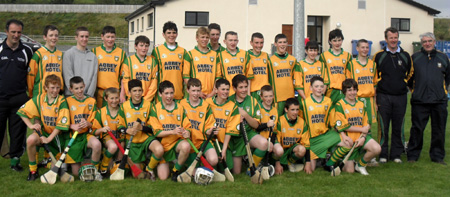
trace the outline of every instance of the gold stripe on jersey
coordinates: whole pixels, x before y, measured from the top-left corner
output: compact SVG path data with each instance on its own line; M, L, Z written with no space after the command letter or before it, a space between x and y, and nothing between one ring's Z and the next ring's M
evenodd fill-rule
M253 71L251 68L250 61L250 57L247 51L236 48L237 51L235 55L232 55L227 49L223 51L219 52L218 57L219 55L219 62L222 75L222 78L226 79L231 83L234 76L238 75L239 74L245 75L249 80L253 79ZM234 94L234 90L230 87L230 95Z
M94 120L97 109L96 105L96 101L94 98L87 96L86 94L84 99L83 100L79 100L73 95L71 96L66 98L70 113L70 120L71 124L76 124L80 123L81 120L84 119L89 122L91 122ZM90 128L84 128L80 130L79 129L79 134L81 134L89 131ZM71 131L72 133L75 131Z
M257 55L254 55L253 50L249 50L248 52L250 56L250 62L251 64L254 77L251 81L250 86L251 84L250 91L253 92L258 91L265 85L269 85L268 70L269 61L269 57L267 53L261 51L261 53Z
M310 96L305 99L301 101L299 114L307 123L309 127L310 138L313 138L325 133L329 130L330 121L329 123L330 116L330 112L332 107L332 102L330 98L323 96L321 101L317 101L312 97L314 96Z
M159 66L158 73L158 84L165 80L171 81L173 83L175 91L174 94L174 99L178 100L182 99L184 95L183 84L183 79L189 78L189 68L187 63L186 63L188 59L188 55L187 51L183 48L177 45L175 49L171 50L168 48L166 43L157 47L153 50L152 55L157 61Z
M39 119L44 130L48 134L52 133L55 128L61 130L68 130L70 125L69 118L69 112L66 100L64 96L58 95L52 103L48 102L47 94L45 93L43 94L37 95L21 106L17 112L18 115L30 119L38 118Z
M91 50L96 56L98 60L97 88L103 89L104 90L111 87L120 88L120 77L121 67L123 63L126 58L125 52L114 44L114 45L111 51L107 51L103 44Z
M272 108L268 110L260 103L261 109L261 123L267 123L272 115L275 117L274 124L276 127L278 120L278 104L276 103L270 107ZM266 129L260 132L260 135L267 139L268 139L269 135L269 128ZM275 132L275 129L274 130Z
M315 60L314 63L309 63L304 60L303 60L299 62L299 64L300 72L296 72L297 75L294 76L295 82L295 89L298 90L303 90L305 94L306 97L310 96L311 92L310 85L311 87L310 81L314 76L318 76L323 78L324 79L324 83L325 85L329 85L329 79L326 71L323 62Z
M227 100L225 103L221 104L217 104L216 101L216 97L212 97L205 100L211 105L211 106L213 114L215 118L215 122L218 123L219 132L217 136L218 140L222 143L224 142L225 135L239 136L239 130L238 128L240 123L240 116L239 111L237 106L233 101Z
M132 103L131 99L128 100L122 104L121 108L120 113L122 113L125 118L125 124L126 128L131 128L135 122L139 119L142 121L142 125L144 126L148 125L148 123L152 106L150 102L143 100L142 101L139 105L135 107ZM141 143L145 142L150 135L150 134L146 133L142 131L137 131L136 135L135 133L132 143ZM131 135L127 134L126 135L127 140L129 140Z
M283 148L286 149L296 144L300 144L306 147L309 147L309 142L308 127L304 120L301 117L297 116L297 119L294 125L288 122L287 114L283 114L279 119L276 129L277 137L278 141Z
M142 61L135 53L135 55L128 57L124 62L122 69L122 75L123 79L122 81L124 89L126 93L127 97L130 97L128 86L128 81L134 79L140 80L142 83L143 92L143 96L144 100L148 100L148 101L152 100L155 96L157 91L157 81L158 69L157 62L152 56L146 56Z
M125 123L124 114L119 107L117 114L113 117L111 114L108 106L105 106L97 111L94 119L92 124L92 128L94 135L96 131L96 130L104 127L107 126L112 130L118 132L118 128L124 127L126 125ZM100 138L103 138L109 135L106 133L100 133Z
M207 138L206 131L214 127L215 119L210 104L201 99L199 105L195 107L192 106L189 101L189 98L185 98L180 101L180 105L181 105L185 108L187 116L191 124L191 138L193 143L197 149L200 147Z
M364 103L356 99L356 102L353 106L344 99L339 100L334 107L332 113L334 112L334 120L331 121L335 124L337 129L341 132L345 132L354 142L360 137L361 133L359 132L347 132L346 130L352 126L357 127L363 127L369 125L368 117L364 105Z
M269 72L269 81L274 90L274 98L275 102L281 102L286 100L295 96L294 89L294 84L293 80L294 76L294 69L299 71L299 66L296 58L286 53L286 57L281 57L276 53L270 57Z
M44 85L44 81L47 76L54 74L59 77L60 77L61 81L61 90L64 86L64 81L62 77L62 59L63 53L55 48L52 52L44 46L43 46L34 53L32 58L29 63L29 71L27 77L27 81L29 97L35 96L41 94L45 92Z
M156 136L163 131L168 131L173 130L178 127L182 127L186 130L191 130L191 123L187 117L186 112L183 106L175 102L175 106L173 110L167 110L162 103L163 102L159 102L153 106L150 114L150 118L148 124L151 125ZM165 152L166 152L173 148L176 144L178 140L184 139L181 135L175 134L173 135L169 135L165 137L160 138Z
M330 81L329 89L336 89L341 90L342 86L342 82L346 79L346 71L348 63L351 61L351 57L349 53L341 49L341 53L337 55L333 54L332 49L329 49L329 50L321 54L320 59L325 65L327 69L327 73L329 77Z
M213 91L214 87L215 80L221 77L221 69L218 68L218 60L216 51L210 50L205 53L200 51L197 46L188 53L189 56L186 67L191 68L187 71L190 72L190 78L196 78L200 80L202 85L202 93L209 94Z
M358 89L357 96L360 97L374 97L375 95L375 89L377 82L377 76L376 71L377 67L375 61L374 63L371 59L367 59L367 64L363 65L359 62L357 58L354 58L348 65L346 73L347 77L347 78L351 78L355 80L358 84Z

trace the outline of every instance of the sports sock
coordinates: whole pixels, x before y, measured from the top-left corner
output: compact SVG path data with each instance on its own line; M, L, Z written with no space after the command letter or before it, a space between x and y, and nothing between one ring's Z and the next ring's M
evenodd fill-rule
M181 165L178 164L178 162L176 162L173 169L172 170L173 172L178 171L182 170L181 169Z
M38 168L37 165L36 161L29 161L29 164L30 172L36 172Z
M358 163L358 166L362 167L366 167L367 165L367 160L366 162L362 156Z
M258 166L261 161L265 155L266 151L265 149L265 151L258 149L257 148L254 152L252 157L256 167L257 166Z
M289 162L291 163L295 163L296 161L300 160L300 158L296 156L294 152L292 152L289 158Z
M103 154L104 157L103 158L101 162L100 170L103 171L107 170L108 167L110 162L113 155L114 154L112 154L107 150L105 150Z
M335 164L338 160L342 159L350 150L350 148L342 147L340 147L335 150L335 151L332 155L330 159L331 160L328 160L326 164L327 166L331 166Z
M146 168L148 170L146 171L151 171L157 166L161 159L162 158L156 158L156 157L153 153L151 157L151 158Z
M13 166L17 165L20 161L21 160L17 157L14 157L10 159L10 163L12 167Z
M95 166L96 166L101 162L99 161L93 161L91 158L91 163Z

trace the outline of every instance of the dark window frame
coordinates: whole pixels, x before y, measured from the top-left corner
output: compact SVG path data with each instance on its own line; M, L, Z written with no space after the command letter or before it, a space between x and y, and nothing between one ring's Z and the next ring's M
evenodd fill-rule
M185 26L207 26L209 23L209 12L195 11L186 11L185 14ZM206 22L204 23L200 23L199 20L199 14L207 14ZM193 23L188 22L188 14L195 14L195 19L194 17L195 22Z
M411 19L409 18L391 18L391 26L397 28L399 31L404 32L410 32L411 28ZM408 24L408 28L402 28L402 24L404 23L407 23ZM398 26L394 24L397 22L394 20L398 20Z

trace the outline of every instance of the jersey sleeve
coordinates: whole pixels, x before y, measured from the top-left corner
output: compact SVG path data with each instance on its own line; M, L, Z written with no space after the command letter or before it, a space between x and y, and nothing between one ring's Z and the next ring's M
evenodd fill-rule
M301 63L297 63L294 67L294 84L295 90L304 90L304 86L303 81L304 75L303 70L300 64Z
M152 57L153 59L152 72L151 70L152 75L150 77L150 85L146 94L144 97L144 100L148 101L152 101L153 100L155 96L157 91L158 81L157 77L159 73L158 72L158 64L156 60Z
M33 99L28 100L25 104L21 106L17 112L17 116L18 115L29 119L38 118L40 117L40 113L37 106L36 105L35 101L33 101ZM35 98L36 100L36 97Z
M150 113L150 118L148 120L147 125L150 125L153 130L153 131L156 137L163 129L162 124L160 123L158 119L157 110L155 106L156 105L152 105Z
M352 74L353 70L352 67L353 69L353 62L349 62L346 67L345 74L346 78L349 79L353 78Z
M207 109L205 120L205 123L203 127L203 132L206 136L206 130L210 129L210 128L214 127L215 119L215 118L212 111L211 107L210 105Z
M29 97L32 98L33 96L33 92L34 84L38 70L39 64L40 59L39 52L35 52L32 57L32 58L29 63L29 71L27 77L27 81Z
M304 146L307 149L311 148L310 147L310 140L309 142L310 136L309 127L307 123L305 121L303 127L303 132L301 137L300 144Z
M95 100L94 98L93 106L91 110L89 110L89 116L87 121L92 123L95 118L95 117L97 110L97 105Z
M221 74L219 78L225 78L225 74L223 68L222 61L221 52L218 52L217 55L217 59L216 64L218 71L219 69Z
M261 108L259 104L256 100L257 99L252 98L254 103L253 108L254 106L254 111L252 117L257 120L260 125L261 121Z
M62 100L59 106L58 116L57 121L56 128L63 131L68 131L70 126L70 114L68 106L66 99L62 99Z
M127 97L131 96L130 95L128 89L128 81L131 80L131 72L130 68L131 60L130 58L127 58L124 62L122 66L121 79L122 77L122 84Z
M253 65L250 60L250 56L248 52L249 51L245 51L245 67L244 65L245 72L244 70L245 75L249 80L254 78L253 67L252 69Z
M95 135L96 130L101 128L103 127L101 113L101 108L96 114L94 119L92 123L92 130Z
M183 113L181 125L184 129L190 131L192 130L191 125L191 123L187 115L187 113L185 109L184 108L183 106L183 110L182 114Z
M220 65L219 57L217 53L216 56L216 63L215 61L216 66L215 64L216 69L215 78L216 80L222 77L222 71Z
M226 124L226 135L237 136L241 135L240 134L239 128L240 120L240 116L239 111L236 104L234 106L230 116L229 117Z
M299 116L306 121L306 117L304 115L304 110L306 106L305 105L304 99L303 98L300 102L299 109Z
M378 74L377 76L376 72L378 68L377 69L377 65L374 61L373 64L373 69L375 74L374 75L373 82L375 89L377 86L377 84L379 80L378 79Z
M190 55L190 53L189 53L185 50L184 49L183 65L183 79L188 79L190 78L191 62L192 62L191 59L192 59Z
M351 127L351 126L348 122L347 118L345 115L345 113L341 104L337 103L332 110L331 114L334 114L332 120L333 123L331 124L335 124L338 131L341 132L342 132Z
M329 75L326 68L324 63L320 61L322 70L322 73L321 73L324 80L324 84L328 86L330 84L330 80Z

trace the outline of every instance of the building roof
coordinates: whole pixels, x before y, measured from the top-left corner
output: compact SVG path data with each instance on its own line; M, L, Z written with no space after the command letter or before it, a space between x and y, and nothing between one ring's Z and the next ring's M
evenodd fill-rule
M153 7L157 5L164 5L167 0L152 0L150 1L138 9L127 16L125 18L126 21L128 21L130 20L136 16L141 14L145 12Z
M436 15L440 13L441 13L441 12L437 10L422 4L412 0L401 0L401 1L413 6L419 8L428 12L428 14L432 15Z

